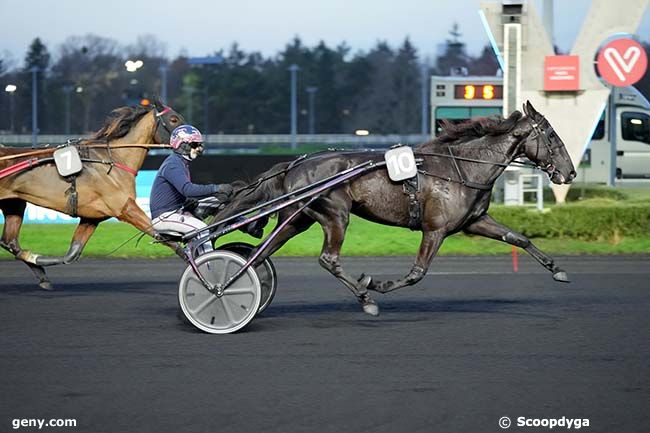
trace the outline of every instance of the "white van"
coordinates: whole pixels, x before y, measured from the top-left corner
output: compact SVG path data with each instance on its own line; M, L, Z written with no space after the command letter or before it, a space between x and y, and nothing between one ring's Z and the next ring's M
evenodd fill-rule
M616 126L617 162L616 175L618 179L637 179L650 178L650 104L636 88L632 87L616 88L614 95L616 106ZM597 125L583 161L578 170L577 182L606 182L609 175L610 147L609 130L609 111L606 109Z

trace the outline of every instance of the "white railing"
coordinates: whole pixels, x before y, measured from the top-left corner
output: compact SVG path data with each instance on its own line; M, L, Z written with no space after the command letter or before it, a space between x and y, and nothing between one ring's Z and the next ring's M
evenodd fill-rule
M387 147L398 143L407 144L417 144L429 140L431 136L418 134L409 134L403 135L397 134L358 136L351 134L297 134L297 141L298 145L312 144L336 147L345 146L363 147L374 146ZM289 146L291 142L291 134L209 134L204 137L208 148L212 146L231 148L256 148L268 145ZM38 135L37 140L39 145L49 144L54 146L64 143L69 139L86 138L90 136L84 135ZM32 146L32 136L27 134L15 135L0 135L0 143L15 146Z

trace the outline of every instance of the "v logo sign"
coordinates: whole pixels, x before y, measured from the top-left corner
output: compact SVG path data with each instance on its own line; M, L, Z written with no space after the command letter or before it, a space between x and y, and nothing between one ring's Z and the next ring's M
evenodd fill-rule
M604 54L605 59L621 82L625 82L627 74L628 76L641 56L641 52L639 48L635 46L627 47L627 49L622 57L620 53L615 47L609 47L605 49Z

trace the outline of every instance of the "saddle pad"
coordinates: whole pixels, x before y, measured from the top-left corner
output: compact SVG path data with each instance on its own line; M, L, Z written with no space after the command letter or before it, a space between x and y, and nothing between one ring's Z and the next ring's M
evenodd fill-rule
M82 168L82 163L77 148L73 146L66 146L55 151L53 155L57 169L57 170L62 177L67 177L81 172Z
M396 182L411 178L417 175L417 166L412 148L408 146L402 146L391 149L385 153L385 159L390 179Z

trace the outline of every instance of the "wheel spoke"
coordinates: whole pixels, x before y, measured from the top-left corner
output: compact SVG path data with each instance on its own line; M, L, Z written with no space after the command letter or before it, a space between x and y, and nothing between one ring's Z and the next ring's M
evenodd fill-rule
M198 283L199 286L205 288L203 284L199 278L193 273L188 276L188 280L194 281Z
M193 315L198 314L202 311L213 302L217 299L218 299L216 296L212 295L202 303L196 308L190 311Z
M227 319L229 323L234 324L236 323L235 319L233 318L233 314L228 301L227 298L223 297L222 299L221 297L223 307L226 314Z
M224 291L224 295L226 296L244 294L253 294L256 292L251 288L228 288Z
M224 264L223 271L219 277L219 284L223 285L227 281L228 275L228 265L233 261L228 257L224 257Z

